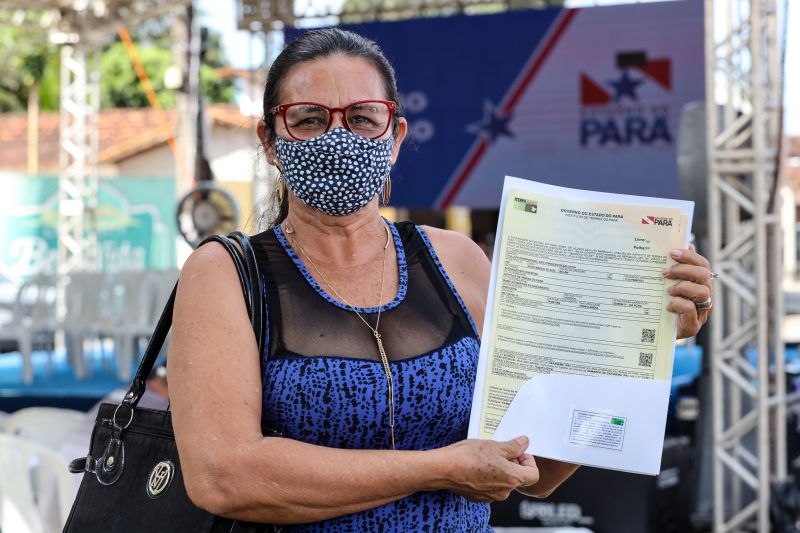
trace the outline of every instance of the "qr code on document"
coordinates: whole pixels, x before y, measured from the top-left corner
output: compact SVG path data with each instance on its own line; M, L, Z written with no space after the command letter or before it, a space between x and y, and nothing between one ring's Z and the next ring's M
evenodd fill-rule
M656 330L654 329L643 328L641 336L641 342L646 343L655 343L655 334Z
M640 352L639 357L639 367L648 367L652 368L653 362L653 354L651 353Z

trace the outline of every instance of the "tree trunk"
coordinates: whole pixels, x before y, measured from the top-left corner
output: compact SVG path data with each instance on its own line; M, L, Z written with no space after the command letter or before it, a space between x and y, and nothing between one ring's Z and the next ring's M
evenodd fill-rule
M39 171L39 152L38 148L39 140L39 82L37 79L31 87L28 97L27 114L27 173L30 175L36 175Z

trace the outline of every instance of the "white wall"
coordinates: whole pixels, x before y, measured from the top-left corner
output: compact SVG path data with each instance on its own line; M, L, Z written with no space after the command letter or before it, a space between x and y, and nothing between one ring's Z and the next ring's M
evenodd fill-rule
M207 146L212 170L216 179L222 182L227 181L240 181L252 182L256 160L256 155L259 144L254 128L228 126L216 125L212 128L210 141Z
M255 129L251 130L245 125L238 127L216 124L211 128L210 139L207 145L211 167L216 180L223 181L252 182L259 142L256 136ZM108 176L175 177L175 161L169 146L165 143L125 159L115 164L105 164L101 166L101 175ZM259 164L266 164L261 154Z
M117 163L115 174L121 176L154 177L175 177L175 162L169 146L165 143L154 148L140 153L134 156Z

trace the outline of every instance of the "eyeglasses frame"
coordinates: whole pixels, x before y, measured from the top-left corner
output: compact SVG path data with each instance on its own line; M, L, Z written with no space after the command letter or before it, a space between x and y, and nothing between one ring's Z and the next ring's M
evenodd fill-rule
M377 99L368 99L354 102L344 107L335 108L316 102L310 102L304 101L281 104L270 109L269 112L272 115L279 114L282 118L284 126L289 136L298 141L309 140L307 139L299 139L292 134L286 120L286 110L290 107L297 105L311 105L320 107L326 109L329 115L328 123L323 134L328 132L333 122L334 113L339 112L342 114L342 123L345 128L353 133L349 126L346 116L346 112L350 107L361 104L372 102L378 102L387 105L389 113L389 118L385 129L378 135L369 139L376 139L381 137L388 131L396 112L397 103L392 101Z

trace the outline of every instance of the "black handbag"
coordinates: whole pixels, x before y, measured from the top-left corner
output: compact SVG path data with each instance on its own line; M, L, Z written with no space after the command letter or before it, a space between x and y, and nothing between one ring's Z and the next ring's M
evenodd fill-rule
M219 517L195 506L187 496L172 427L170 412L136 407L146 388L146 380L157 358L171 326L177 283L169 298L126 395L120 405L102 403L95 423L88 455L70 462L70 472L84 474L79 490L64 529L64 533L111 532L117 533L196 532L228 532L248 533L280 531L280 526L250 523ZM227 237L213 236L203 241L202 245L212 241L221 243L232 257L237 270L260 353L266 340L262 285L252 247L246 235L236 232ZM239 253L231 239L239 243L243 253ZM263 430L265 435L276 435L268 430Z

